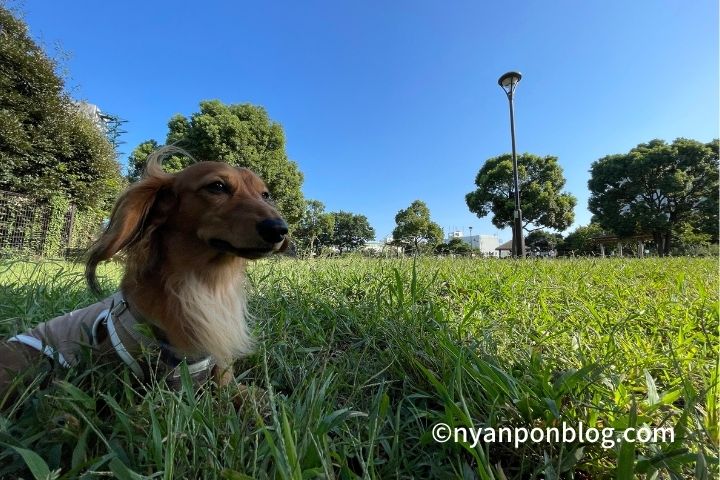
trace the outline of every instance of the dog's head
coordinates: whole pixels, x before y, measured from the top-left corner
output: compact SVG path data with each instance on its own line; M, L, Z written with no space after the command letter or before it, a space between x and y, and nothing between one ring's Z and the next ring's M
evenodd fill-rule
M128 188L119 198L113 209L108 227L89 251L86 272L88 283L97 292L96 268L99 262L106 260L122 250L127 254L128 262L150 269L163 257L187 258L187 262L212 262L227 256L256 259L287 248L288 227L274 206L267 187L260 178L248 169L235 167L219 162L198 162L175 174L163 172L160 162L165 150L150 156L143 178Z

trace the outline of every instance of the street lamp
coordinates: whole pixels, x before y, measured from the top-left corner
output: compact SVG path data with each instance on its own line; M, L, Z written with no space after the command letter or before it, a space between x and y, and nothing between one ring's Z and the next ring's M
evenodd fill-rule
M514 103L513 99L515 89L522 77L521 73L512 71L506 73L499 78L498 83L504 90L509 100L511 130L513 167L515 198L515 206L513 226L513 233L512 252L514 257L525 258L525 249L524 240L522 232L522 214L520 206L520 200L518 170L515 141L514 108Z
M473 246L474 240L473 241L472 231L473 227L471 226L469 226L470 234L470 239L471 255L472 257L473 253L474 245Z

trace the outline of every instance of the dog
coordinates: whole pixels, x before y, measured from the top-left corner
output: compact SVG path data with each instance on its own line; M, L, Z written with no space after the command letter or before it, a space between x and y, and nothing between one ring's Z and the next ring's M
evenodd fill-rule
M149 156L143 177L127 188L114 205L107 227L88 251L85 275L91 289L99 295L100 289L96 274L98 264L119 254L124 257L125 268L118 292L96 304L53 319L0 344L0 404L6 397L18 374L46 356L66 368L77 363L87 345L100 355L112 355L124 363L141 379L147 379L152 365L161 371L170 385L179 386L181 364L186 364L194 383L203 383L212 377L221 387L233 381L232 365L234 360L251 352L253 343L248 324L245 271L247 262L285 250L288 245L288 227L274 205L268 189L261 179L249 170L214 161L196 162L174 175L162 170L162 157L183 151L173 147L164 147ZM143 361L149 352L157 362Z

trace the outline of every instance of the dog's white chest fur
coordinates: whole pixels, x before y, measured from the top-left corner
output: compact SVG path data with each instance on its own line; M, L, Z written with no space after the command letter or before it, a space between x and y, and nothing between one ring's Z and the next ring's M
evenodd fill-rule
M188 337L192 339L195 346L199 351L212 355L220 365L229 365L233 359L249 354L253 347L253 341L249 331L247 305L245 291L245 279L239 275L233 277L232 281L214 282L211 287L193 275L188 275L173 285L171 291L184 318L182 325Z

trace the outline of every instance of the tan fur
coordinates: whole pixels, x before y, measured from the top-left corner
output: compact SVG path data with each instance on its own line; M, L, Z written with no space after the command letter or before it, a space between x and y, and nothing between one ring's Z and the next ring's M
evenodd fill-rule
M262 181L247 169L235 168L216 162L197 163L174 175L167 174L159 167L160 155L150 158L144 178L125 192L116 205L107 231L91 251L87 271L90 284L95 284L94 273L98 260L109 258L124 248L126 259L126 271L121 287L129 302L150 321L164 331L174 346L191 353L200 350L217 355L219 361L229 361L236 356L248 353L251 343L245 318L244 277L246 259L209 247L208 242L215 237L240 248L269 247L273 252L282 249L286 244L268 245L256 232L257 222L267 218L281 218L272 204L260 197L266 188ZM232 188L232 196L208 195L201 187L218 179Z
M236 272L227 272L231 274L228 281L207 283L191 273L171 289L177 303L178 317L188 320L181 327L187 337L191 339L193 347L200 352L207 352L214 356L219 365L224 367L230 365L233 359L247 355L252 351L253 343L248 326L248 317L245 293L245 279Z
M176 350L192 355L199 353L212 354L221 368L223 383L227 383L229 367L234 359L249 353L253 345L248 324L245 270L247 261L283 250L287 246L286 227L275 207L266 197L268 187L254 174L245 168L236 168L220 162L198 162L175 174L164 173L161 164L164 155L183 153L178 148L166 147L150 156L142 179L129 187L120 197L113 208L108 227L88 252L86 277L91 288L99 292L96 270L99 263L121 253L125 261L125 273L121 282L121 289L132 311L161 331ZM281 227L269 236L260 226L268 222L280 223ZM0 370L21 370L23 365L6 365L0 358ZM223 188L216 189L219 181Z

